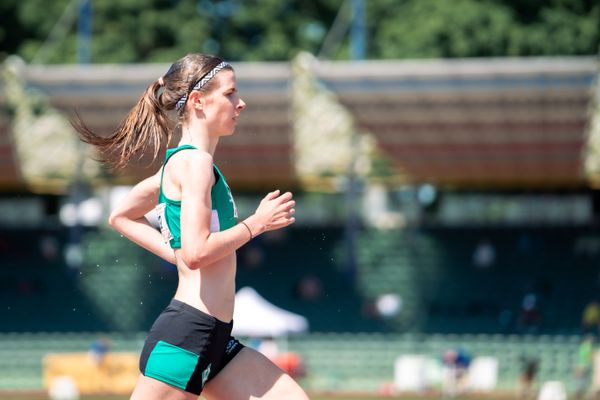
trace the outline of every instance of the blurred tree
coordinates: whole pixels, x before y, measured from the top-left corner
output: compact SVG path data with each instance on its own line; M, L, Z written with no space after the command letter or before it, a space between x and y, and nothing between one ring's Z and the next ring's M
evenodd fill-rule
M510 51L511 55L552 55L556 54L571 55L593 54L597 53L600 40L600 1L593 6L583 8L583 3L589 2L579 1L581 7L567 7L568 3L575 3L575 0L555 1L555 3L564 3L566 4L541 9L536 20L526 25L519 25L512 33Z
M14 39L27 37L24 31L24 27L17 15L17 5L20 0L3 0L0 4L0 58L3 58L10 54L14 54L18 49L20 41Z
M478 57L505 56L597 54L600 38L600 2L587 0L483 0L464 0L442 1L430 0L406 1L395 7L396 2L392 0L384 0L375 3L380 7L371 7L368 19L371 23L372 37L378 39L372 41L371 57L378 58ZM382 6L387 1L387 7Z
M103 1L93 1L93 27L92 62L100 63L147 62L169 62L188 52L200 51L218 54L230 60L291 60L299 51L318 52L341 7L347 0L136 0ZM466 57L597 54L600 38L600 2L593 0L379 0L366 2L367 40L367 58ZM3 0L0 4L0 53L21 55L27 62L76 63L76 28L78 0ZM332 58L347 59L349 55L347 34L336 43Z
M329 28L342 1L338 0L323 0L310 2L299 0L257 0L216 2L207 0L202 0L200 4L211 4L218 10L208 12L213 21L212 39L220 53L228 59L259 60L289 60L302 49L313 53L317 52ZM218 12L219 6L225 3L229 4L225 11Z
M232 60L285 60L301 49L317 51L342 0L323 0L312 2L297 0L249 0L121 0L117 1L93 1L93 28L92 61L97 63L162 62L172 61L188 52L199 51L218 54ZM1 51L7 54L17 53L27 61L33 60L44 46L52 46L51 53L39 62L60 63L72 63L76 61L76 12L72 18L64 17L69 11L69 7L76 10L77 0L58 0L48 3L37 0L8 0L0 5L2 25L0 32ZM63 29L66 33L52 44L48 39L52 32ZM9 31L22 33L17 35L7 35Z
M505 54L508 47L508 41L513 23L511 12L507 7L486 1L468 0L439 1L431 0L421 0L419 1L407 1L400 7L389 7L385 9L372 9L372 15L368 16L369 21L377 20L381 22L375 27L372 35L380 40L373 40L373 52L383 58L416 58L489 56Z

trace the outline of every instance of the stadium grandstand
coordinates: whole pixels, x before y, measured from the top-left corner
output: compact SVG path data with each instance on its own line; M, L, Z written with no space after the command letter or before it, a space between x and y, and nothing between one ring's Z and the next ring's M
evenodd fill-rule
M368 174L304 175L299 168L296 85L298 77L293 63L236 63L239 92L248 105L235 135L222 141L216 161L228 178L242 215L250 212L263 192L277 187L298 193L298 222L293 228L261 237L239 251L238 287L251 286L268 301L307 318L310 332L277 339L281 346L298 353L307 365L306 388L317 391L346 390L377 392L394 380L394 363L399 355L420 354L439 360L448 348L465 348L474 356L491 356L498 360L497 389L513 390L518 386L522 360L533 355L540 360L539 380L560 380L573 389L572 371L582 332L581 312L600 292L600 235L597 228L600 205L595 179L585 168L590 120L598 71L598 60L592 57L526 58L336 62L311 61L310 77L315 88L349 116L354 137L369 137L384 167L373 160ZM0 390L41 390L44 386L42 361L48 352L87 351L97 337L109 337L114 351L139 352L148 327L175 291L177 275L173 268L110 231L104 221L121 189L156 171L160 164L146 156L129 169L117 173L82 168L83 161L74 162L67 174L31 172L26 166L49 155L40 141L35 151L26 151L27 137L37 131L16 131L20 110L6 81L0 88L0 283ZM166 72L169 65L38 66L21 64L16 70L26 96L32 99L28 113L34 118L53 109L67 121L76 110L92 128L107 134L118 125L149 82ZM62 134L65 146L51 157L58 163L85 152ZM321 156L336 159L334 141ZM356 183L356 199L348 195L351 181ZM319 124L307 127L318 136ZM334 112L323 117L337 121Z

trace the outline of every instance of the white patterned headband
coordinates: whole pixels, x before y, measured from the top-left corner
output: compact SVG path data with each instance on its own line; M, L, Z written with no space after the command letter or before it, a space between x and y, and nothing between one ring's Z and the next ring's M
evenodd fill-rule
M176 103L175 108L178 112L181 110L187 101L189 93L194 90L199 90L207 84L218 72L227 67L231 65L224 61L216 66L209 72L200 80L196 83L190 91L182 96Z

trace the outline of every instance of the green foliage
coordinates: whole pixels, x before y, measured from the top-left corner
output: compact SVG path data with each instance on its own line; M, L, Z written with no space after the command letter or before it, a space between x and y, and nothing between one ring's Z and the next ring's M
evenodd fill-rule
M584 15L578 15L565 9L553 8L543 9L539 16L539 20L528 26L520 26L516 35L512 37L512 52L516 55L544 55L563 54L567 55L592 54L598 50L597 46L600 40L600 4Z
M469 0L440 1L432 0L409 1L402 7L391 9L382 18L379 29L373 34L381 40L374 43L374 51L380 54L382 58L415 58L488 56L499 55L506 52L512 21L510 10L505 7L485 1Z
M334 18L341 1L337 0L306 1L298 0L251 0L249 1L236 1L230 17L221 19L222 26L213 37L219 44L222 54L229 59L260 60L288 60L300 51L304 50L314 53L318 51L326 33Z
M390 8L386 14L381 10L372 10L371 19L376 19L380 22L373 30L372 36L379 38L372 43L371 55L375 57L388 58L474 57L595 54L600 40L600 3L593 5L585 1L569 0L549 2L531 0L526 1L432 0L406 1L401 7Z
M170 62L188 52L216 53L230 60L289 60L302 50L317 54L343 3L350 0L144 0L93 1L93 24L92 61L97 63ZM496 56L597 54L600 38L600 2L593 0L365 0L368 58L490 57ZM77 14L78 0L3 0L0 4L0 53L21 55L26 61L57 63L72 63L77 61ZM336 46L334 58L347 59L349 55L348 34ZM348 20L344 30L349 31Z

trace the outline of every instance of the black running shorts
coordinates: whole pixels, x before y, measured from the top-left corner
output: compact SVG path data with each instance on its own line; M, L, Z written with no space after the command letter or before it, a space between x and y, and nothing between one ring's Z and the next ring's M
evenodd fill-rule
M237 354L244 346L231 335L233 322L225 323L183 302L173 299L157 319L151 329L143 347L140 360L140 370L142 374L199 396L205 383L218 374Z

